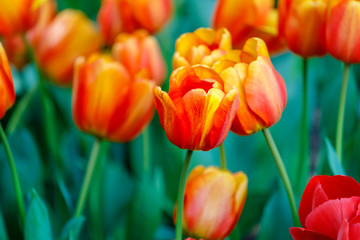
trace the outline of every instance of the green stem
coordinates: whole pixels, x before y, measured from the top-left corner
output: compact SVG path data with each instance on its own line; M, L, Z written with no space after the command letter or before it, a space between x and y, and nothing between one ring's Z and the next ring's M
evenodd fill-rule
M31 101L33 99L38 88L37 84L36 86L35 84L25 95L18 103L13 113L12 114L6 127L6 132L9 136L10 135L14 132L20 121L24 113Z
M16 168L15 162L9 145L3 128L1 124L0 125L0 136L3 143L10 167L14 185L18 206L21 219L22 226L24 225L25 213L25 209L24 205L23 196L19 179Z
M149 172L150 166L150 157L149 136L149 130L147 127L143 132L143 168L145 174L147 174Z
M220 164L222 169L225 170L227 169L226 156L224 146L224 144L222 143L219 148L220 152L220 161L221 159Z
M265 129L262 131L266 140L271 151L276 164L285 188L288 198L290 205L291 210L293 219L293 221L296 227L300 227L299 217L298 216L297 209L293 192L288 175L285 168L284 164L278 150L270 132L269 129Z
M189 150L188 150L186 154L181 174L178 190L177 206L176 225L176 240L182 240L182 232L183 212L183 206L184 198L185 186L187 174L189 167L191 158L193 151Z
M74 215L75 217L79 217L82 213L85 205L89 189L93 176L94 170L97 164L97 160L99 159L99 155L101 146L101 139L96 138L96 139L93 146L90 157L87 167L83 184L81 190L80 196L77 203Z
M346 97L347 93L348 81L349 77L350 65L345 63L344 68L343 74L341 91L340 98L339 107L337 124L336 139L336 152L338 156L340 162L342 162L342 158L343 138L344 116L345 110Z

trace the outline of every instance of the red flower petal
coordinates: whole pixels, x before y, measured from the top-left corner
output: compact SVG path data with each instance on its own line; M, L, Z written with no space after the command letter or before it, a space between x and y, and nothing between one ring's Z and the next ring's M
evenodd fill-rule
M311 230L300 228L294 227L289 229L291 235L294 240L332 240L332 239L320 233Z

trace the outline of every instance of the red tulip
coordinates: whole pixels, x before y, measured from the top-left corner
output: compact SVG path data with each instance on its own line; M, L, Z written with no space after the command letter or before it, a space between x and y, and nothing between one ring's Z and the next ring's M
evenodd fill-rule
M72 106L73 116L75 123L79 129L87 133L116 142L127 142L132 140L139 135L151 120L154 112L153 96L152 91L154 85L153 81L141 78L133 79L124 67L109 56L99 56L95 54L90 57L86 60L82 57L77 60L75 70L74 84L72 100Z
M219 146L225 139L230 128L239 104L238 95L237 90L233 89L224 92L224 84L222 79L215 71L208 67L200 65L191 67L182 67L177 69L171 74L170 81L169 93L163 92L160 87L154 87L155 105L160 117L160 122L165 131L168 138L173 144L183 149L208 151Z
M4 116L7 110L14 104L15 100L15 91L14 89L13 80L10 67L5 51L1 43L0 44L0 120Z
M304 228L290 228L290 232L294 240L343 240L358 239L360 235L360 184L350 177L338 175L336 176L316 176L311 178L304 191L299 208L299 215L301 223Z
M328 11L328 15L326 21L326 45L327 49L332 56L347 63L360 63L360 2L357 0L335 0L337 1L332 1Z
M238 172L234 174L226 170L222 170L214 167L210 167L206 168L202 166L198 166L192 170L186 182L185 191L183 215L183 230L188 235L209 240L225 239L233 230L240 216L246 200L248 179L246 175L242 172ZM176 207L174 213L174 220L176 220Z

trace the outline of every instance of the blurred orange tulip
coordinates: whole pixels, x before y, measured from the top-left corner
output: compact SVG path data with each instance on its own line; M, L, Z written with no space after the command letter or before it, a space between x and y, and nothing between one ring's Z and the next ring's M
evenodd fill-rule
M329 7L328 13L326 21L326 45L327 49L332 56L349 64L358 63L360 62L360 2L357 0L336 0L330 2L331 4Z
M124 65L126 69L130 72L130 74L136 78L136 76L141 76L141 77L154 80L156 85L161 85L165 78L166 70L166 65L163 58L162 54L157 41L155 37L149 35L146 30L139 30L131 34L123 33L118 36L114 45L112 52L115 59Z
M279 33L286 41L291 51L304 57L321 56L326 54L326 50L324 44L324 28L323 26L325 19L328 0L279 0Z
M50 77L53 82L59 85L67 85L71 84L73 76L73 66L77 57L82 56L89 56L90 54L99 50L102 42L101 37L94 25L82 12L73 10L64 10L57 15L51 23L44 28L34 45L35 53L38 62L43 71Z
M278 122L286 105L287 98L285 82L279 73L275 70L271 62L266 45L263 40L256 38L251 38L246 42L242 51L236 50L229 52L220 60L214 65L214 69L218 72L225 82L225 91L231 89L235 86L238 90L239 94L240 105L233 123L231 130L237 134L242 135L249 135L261 130L269 127Z
M98 20L104 37L108 45L112 45L117 35L123 32L132 32L141 28L145 29L152 33L159 31L168 21L172 12L172 1L170 0L104 0L99 11Z
M75 123L79 129L90 134L116 142L128 142L135 138L147 125L152 119L154 112L154 107L152 90L154 86L154 82L143 78L133 79L124 67L109 56L101 56L94 54L86 60L82 57L76 61L73 93L72 100L72 106L73 116Z
M4 116L7 110L14 104L15 100L15 92L13 82L13 80L10 67L5 51L1 43L0 44L0 96L0 120Z
M0 0L0 35L6 36L13 35L19 33L23 33L32 27L36 22L39 15L39 10L46 0Z
M160 118L160 122L165 131L170 142L182 149L197 150L202 150L207 151L217 147L224 141L230 128L239 104L237 89L232 89L228 91L224 91L224 83L220 76L213 70L207 66L197 65L190 67L182 67L175 70L172 74L170 78L169 94L162 91L160 87L154 87L155 104Z
M198 64L203 64L211 67L217 59L218 59L222 56L228 51L232 49L231 39L231 35L226 29L222 28L216 31L212 29L208 28L200 28L192 33L186 33L181 35L176 41L175 47L176 49L172 62L174 70L182 66L192 66Z
M266 43L271 53L276 53L285 48L285 43L278 36L278 11L274 7L275 3L274 0L261 0L263 1L253 0L242 1L236 0L219 0L216 5L213 24L215 28L227 28L231 34L234 47L238 48L242 48L247 39L253 37L262 38Z
M210 167L206 168L202 166L198 166L192 170L186 182L185 191L183 215L183 230L187 235L210 240L225 239L233 230L240 216L246 200L248 180L246 175L242 172L238 172L234 174L226 170L222 170L214 167ZM174 222L176 219L176 206L174 212Z
M4 47L8 56L9 60L16 68L21 69L28 63L30 59L27 52L25 43L22 34L24 33L19 33L17 34L8 36L4 36L3 41ZM42 30L49 24L55 15L56 11L56 3L51 0L47 0L39 9L39 15L34 26L26 32L26 36L32 46L38 41L39 34L40 35Z

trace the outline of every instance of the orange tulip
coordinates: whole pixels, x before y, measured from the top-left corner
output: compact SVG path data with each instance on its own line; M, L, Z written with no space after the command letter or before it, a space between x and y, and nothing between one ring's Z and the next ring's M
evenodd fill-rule
M46 0L0 0L0 35L8 36L13 35L18 33L22 33L29 29L35 24L37 19L39 16L39 10Z
M175 47L176 49L175 53L173 57L173 69L176 69L182 66L190 66L198 64L203 64L211 67L214 63L216 61L228 51L232 49L231 39L231 35L226 29L222 28L216 31L212 29L208 28L200 28L192 33L186 33L181 35L176 41Z
M72 106L73 116L75 123L79 129L90 134L116 142L128 142L135 138L145 127L152 119L154 111L153 96L152 91L154 84L153 82L143 78L133 79L124 67L109 56L100 56L95 54L91 56L86 60L82 57L77 60L75 66L74 89L73 87Z
M247 195L247 188L248 180L246 175L242 172L238 172L234 174L226 170L221 170L214 167L210 167L206 168L202 166L198 166L192 170L186 182L183 213L183 229L186 234L198 238L203 238L209 240L225 239L233 230L241 214ZM176 206L174 212L174 222L176 219Z
M239 104L237 89L232 89L228 91L224 91L224 84L222 79L215 71L208 67L200 65L195 66L179 68L172 73L170 79L169 94L165 92L161 91L160 87L154 87L155 105L160 117L160 122L165 131L170 142L182 149L197 150L202 150L207 151L217 147L223 142L227 135Z
M285 48L285 44L278 36L278 11L274 7L275 3L274 0L265 0L261 1L251 0L244 1L234 0L219 0L215 9L214 20L213 24L215 28L227 28L231 34L234 47L238 48L242 48L247 39L253 37L262 38L267 44L271 53L277 52Z
M325 19L328 0L279 0L279 33L286 41L291 51L304 57L319 56L327 54L324 44L324 28L323 26Z
M101 45L101 37L94 25L82 12L73 10L64 10L58 14L52 22L44 28L34 45L36 58L41 68L51 79L55 83L61 85L67 85L71 84L73 75L73 66L77 57L82 56L88 56L99 49Z
M144 78L151 79L155 81L156 85L161 85L164 80L166 72L166 65L163 58L162 54L157 41L155 37L149 36L146 30L139 30L131 34L123 33L118 36L115 43L113 47L113 55L115 59L123 64L133 77L140 76Z
M1 43L0 44L0 120L4 116L7 110L14 104L15 100L15 93L12 76L10 66L4 49Z
M102 32L107 44L112 45L117 35L123 32L132 32L141 28L148 30L150 33L154 33L160 30L168 21L171 15L172 9L172 1L170 0L104 0L99 12L98 19Z
M287 98L286 91L286 87L283 79L279 73L275 70L271 62L266 45L261 39L253 38L246 42L242 51L231 51L214 65L214 69L219 72L225 83L225 91L231 89L235 86L238 90L239 94L240 105L233 123L231 130L237 134L242 135L249 135L261 130L269 127L278 122L285 107Z
M326 21L326 45L327 49L331 55L338 59L350 64L353 63L360 63L360 2L357 0L337 0L331 2L328 13Z

